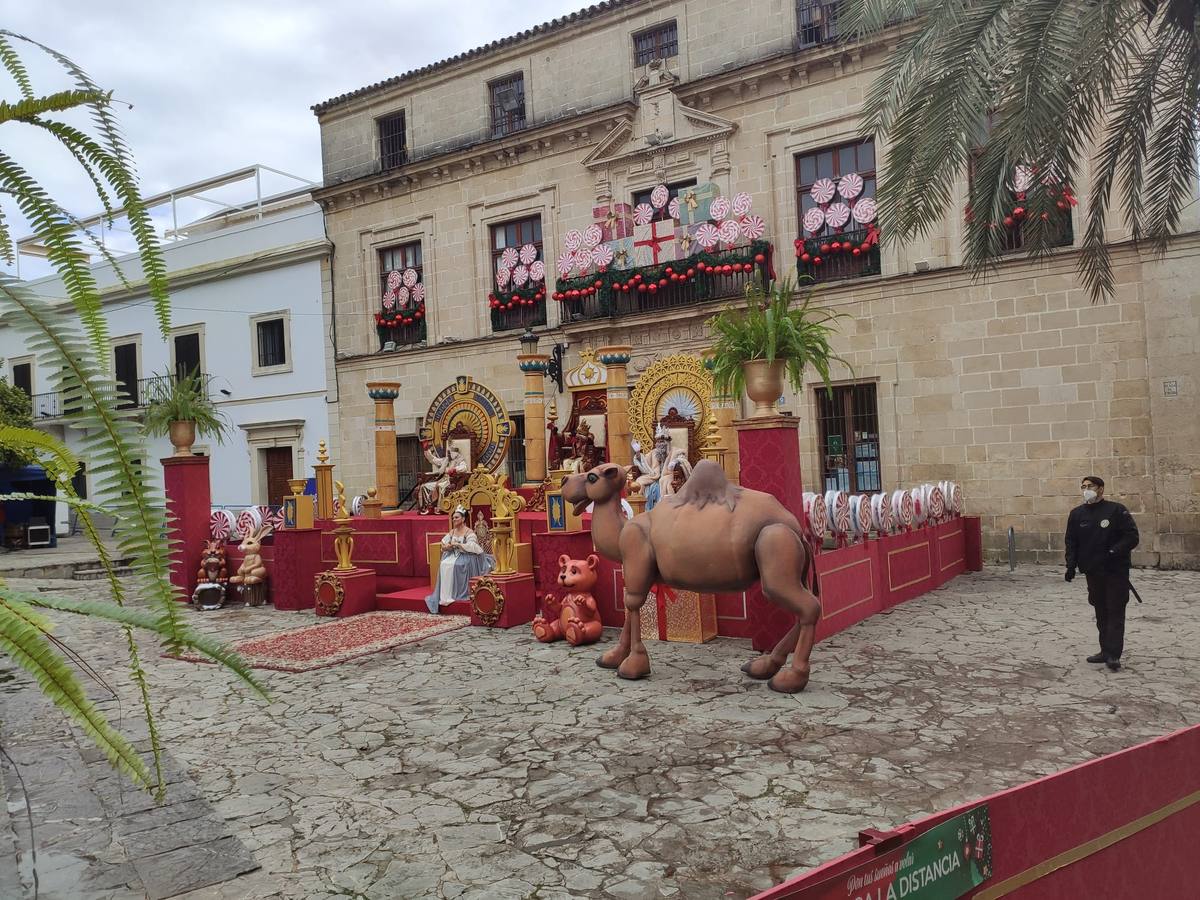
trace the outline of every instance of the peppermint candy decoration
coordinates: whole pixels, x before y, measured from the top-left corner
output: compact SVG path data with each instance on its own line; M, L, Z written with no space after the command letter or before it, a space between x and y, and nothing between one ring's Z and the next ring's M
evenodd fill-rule
M850 219L851 211L849 207L843 202L837 202L830 205L825 212L825 218L827 223L831 226L837 228L843 226Z
M263 524L261 511L256 507L247 507L238 514L236 521L237 527L237 531L243 535L252 532Z
M422 304L425 300L425 286L419 282L411 288L410 296L415 304Z
M825 211L817 206L808 210L805 214L803 220L804 229L810 233L815 233L821 230L825 224Z
M661 209L669 201L669 190L665 185L659 184L652 190L650 198L652 206L656 209Z
M717 227L709 223L705 223L697 228L695 235L695 240L706 250L710 249L716 245L720 238Z
M558 256L556 263L556 268L560 278L567 276L573 266L574 257L573 253L565 251Z
M511 276L511 270L507 268L500 268L497 272L497 278L496 276L497 285L500 289L504 289L509 284Z
M850 498L851 518L851 523L854 533L861 536L869 533L873 525L873 518L871 510L871 497L864 495L855 495Z
M512 280L514 284L518 288L526 284L529 278L529 273L527 267L523 265L519 265L514 268L512 275Z
M520 262L526 266L530 265L533 261L537 259L538 252L536 247L531 244L525 244L520 248L519 255Z
M504 249L498 261L498 267L505 269L511 269L518 263L518 251L514 248L511 247Z
M828 518L832 529L836 534L843 535L850 533L852 519L849 499L845 492L836 490L826 491L826 504L828 508Z
M718 231L719 239L726 244L732 244L736 242L740 236L741 230L740 225L737 220L731 219L727 219L719 224Z
M946 516L946 509L945 496L941 487L935 485L930 490L928 496L928 509L930 518L936 521L939 521Z
M856 202L853 208L852 213L854 220L860 224L868 224L876 219L877 207L876 202L873 198L867 197L863 197Z
M734 198L732 204L732 212L738 216L744 216L748 214L752 207L752 198L750 194L746 192L739 192Z
M580 231L575 229L571 229L564 235L564 247L572 253L579 249L582 244L582 235Z
M841 178L838 183L837 188L838 192L843 199L848 201L852 200L861 194L864 184L862 177L856 173L849 173Z
M678 220L680 217L680 201L678 197L673 197L668 204L668 212L672 219Z
M822 178L815 181L810 190L810 194L815 201L820 204L825 204L832 200L836 190L834 182L829 178Z
M282 507L259 506L258 509L263 524L271 526L272 530L278 530L283 528L284 523Z
M386 282L388 291L393 291L401 285L402 279L401 273L397 270L391 270L387 276L387 282Z
M963 512L963 496L961 487L956 483L951 482L948 494L950 508L957 516Z
M762 237L765 232L765 222L762 217L755 215L747 215L742 218L740 222L741 233L748 239L752 240L756 240Z
M354 516L361 516L362 514L366 497L362 495L355 495L351 501L351 514Z
M709 213L711 218L715 220L724 220L730 211L730 205L728 199L724 197L717 197L711 202Z
M601 245L596 247L592 254L594 260L598 266L607 266L613 262L614 256L614 251L607 245Z
M409 268L404 271L402 278L404 287L410 288L416 284L419 276L415 269Z
M807 492L803 493L803 506L808 530L814 539L818 541L823 540L828 528L828 513L824 498L821 494Z
M384 292L382 299L382 307L386 310L390 310L394 308L396 294L392 289Z
M1013 187L1016 192L1023 193L1029 190L1035 180L1031 166L1021 164L1014 168Z
M603 230L599 224L593 223L586 228L583 234L583 241L584 245L590 248L595 247L600 243L603 237Z
M236 523L234 515L228 509L213 509L210 518L210 535L213 540L224 541L228 540L233 533Z
M540 260L536 260L529 265L529 277L532 282L542 282L545 277L545 263Z
M649 203L641 203L634 208L633 215L633 220L636 225L644 225L648 224L652 221L654 214L654 210Z
M892 494L892 502L893 512L898 523L901 528L910 528L913 523L915 514L913 497L908 491L898 490Z
M574 255L574 266L581 275L590 267L592 260L592 252L586 248L580 248Z
M396 290L396 297L401 308L407 307L411 295L410 288L402 286Z

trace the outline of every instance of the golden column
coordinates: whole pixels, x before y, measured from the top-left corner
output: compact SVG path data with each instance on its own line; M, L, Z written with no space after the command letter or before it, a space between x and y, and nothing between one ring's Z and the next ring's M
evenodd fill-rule
M735 484L739 483L740 470L738 434L732 423L739 418L738 399L728 394L718 393L715 384L710 406L714 415L719 437L719 445L725 450L721 462L726 475L730 482ZM711 356L705 353L704 360L705 368L711 372L712 368ZM709 430L708 423L704 423L705 432Z
M369 397L375 402L375 465L378 496L384 508L396 508L399 504L397 451L394 402L398 396L401 383L393 381L373 381L366 384Z
M531 330L527 330L520 339L522 351L517 358L519 368L524 375L524 421L525 487L539 486L546 477L546 432L544 380L550 361L550 356L536 353L538 338Z
M317 519L332 519L334 510L334 488L332 474L334 465L329 463L325 441L320 439L317 457L319 462L314 464L317 500Z
M609 461L625 466L632 465L631 433L629 415L629 391L627 377L627 367L631 357L631 345L614 345L600 348L596 353L596 359L607 368L607 443Z

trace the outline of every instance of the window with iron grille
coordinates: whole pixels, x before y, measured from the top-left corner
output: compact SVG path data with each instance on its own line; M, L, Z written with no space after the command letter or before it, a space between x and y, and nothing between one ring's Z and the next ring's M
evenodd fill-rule
M526 125L523 74L519 73L490 83L489 85L492 137L501 137L523 129Z
M874 382L833 387L831 391L822 386L815 389L819 424L821 469L823 490L840 490L852 493L878 492L882 490L877 403L877 387Z
M841 0L797 0L797 43L799 47L811 47L835 41L838 36L838 8Z
M513 290L516 286L511 282L502 288L496 278L502 255L509 249L518 252L526 245L531 245L536 251L535 260L543 260L542 226L539 215L490 226L490 249L492 290L497 292ZM531 327L546 324L545 302L508 311L492 310L493 331L501 331L521 327ZM528 288L532 285L527 281L524 287Z
M830 202L843 201L852 206L864 198L874 199L876 194L876 158L873 138L865 141L844 144L796 156L797 205L799 229L814 257L821 256L821 264L802 260L798 271L820 281L876 274L880 272L879 244L875 243L857 253L820 250L834 242L860 248L870 237L867 226L851 218L843 226L835 227L824 222L815 233L804 228L805 215L812 209L831 205L819 203L812 195L813 185L823 179L830 179L837 187L843 176L853 173L862 178L861 191L853 198L841 198L839 187Z
M285 321L281 318L260 321L256 323L258 350L258 368L266 368L287 365L287 358L285 340Z
M653 60L664 60L678 55L677 22L673 20L642 31L633 36L635 59L635 66L645 66Z
M398 435L396 439L397 447L398 489L399 499L404 506L404 500L411 494L418 483L421 475L427 470L428 464L424 457L419 437L412 435Z
M510 414L510 420L512 427L508 455L508 473L510 487L518 487L525 483L526 478L525 439L525 422L523 414Z
M378 119L381 167L384 171L404 165L407 161L407 154L405 124L405 112L400 112Z
M665 220L670 218L669 208L670 200L679 196L680 192L689 188L695 187L697 183L696 178L672 183L667 185L669 194L668 201L662 208L654 211L653 221ZM633 207L643 204L651 204L652 188L643 191L635 192L633 196Z

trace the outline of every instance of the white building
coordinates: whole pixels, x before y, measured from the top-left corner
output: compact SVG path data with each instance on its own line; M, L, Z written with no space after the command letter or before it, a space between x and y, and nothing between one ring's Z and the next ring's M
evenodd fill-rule
M212 503L219 506L276 505L289 493L287 479L310 476L319 441L328 437L325 348L327 330L322 313L322 267L330 252L320 207L310 198L312 185L262 197L264 167L253 166L147 199L154 215L178 218L180 211L199 200L220 204L222 211L167 229L164 250L172 308L170 341L162 340L146 290L139 288L140 269L134 256L120 261L133 290L125 287L107 263L92 266L101 291L113 347L112 368L119 384L137 406L144 406L150 380L170 373L198 371L207 376L211 397L233 427L222 445L199 438L193 451L211 456ZM33 396L34 420L78 450L80 434L66 424L61 396L52 391L51 360L31 356L20 333L0 318L0 353L9 382L23 387ZM165 436L147 437L147 463L156 464L174 451ZM26 282L38 294L66 298L60 280L52 276ZM252 199L229 202L211 200L212 196L234 191ZM22 252L36 257L37 245L31 240L21 242ZM59 533L68 525L65 507L59 504Z

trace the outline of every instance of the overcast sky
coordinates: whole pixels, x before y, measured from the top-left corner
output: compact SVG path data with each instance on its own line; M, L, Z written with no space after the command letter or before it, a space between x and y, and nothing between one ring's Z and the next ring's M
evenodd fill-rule
M390 0L353 0L337 3L314 0L211 0L192 2L13 0L0 17L0 27L31 37L71 57L99 84L133 107L116 109L136 161L144 194L148 195L256 162L317 181L321 180L319 133L312 104L523 30L585 6L580 0ZM7 123L0 132L0 147L23 163L67 209L81 216L100 211L88 181L70 157L22 131L27 127ZM70 87L66 75L34 62L35 90L48 92ZM19 237L29 233L15 208L3 207ZM15 85L1 73L2 99L17 99ZM31 61L42 52L21 44L17 51ZM23 277L38 274L26 264Z

